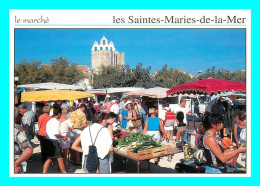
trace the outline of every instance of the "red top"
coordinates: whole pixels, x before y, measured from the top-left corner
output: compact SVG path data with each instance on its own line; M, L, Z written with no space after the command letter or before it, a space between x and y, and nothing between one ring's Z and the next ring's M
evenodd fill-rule
M38 120L39 130L39 131L38 135L42 136L46 136L46 126L47 122L53 117L49 116L49 114L47 113L45 113L41 115Z
M109 112L112 105L111 102L107 102L104 106L104 109L108 110L105 112L108 113Z
M207 79L200 80L193 82L180 85L179 85L167 91L167 95L171 95L181 93L206 93L208 94L220 92L230 91L235 90L233 91L238 91L240 90L244 92L246 89L246 84L244 83L231 81L218 79L210 78Z

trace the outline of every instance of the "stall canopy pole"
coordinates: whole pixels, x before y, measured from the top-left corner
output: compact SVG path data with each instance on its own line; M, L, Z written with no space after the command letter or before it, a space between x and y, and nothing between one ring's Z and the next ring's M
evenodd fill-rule
M191 115L193 115L192 104L192 97L191 100ZM194 104L194 108L195 110L195 106Z
M159 97L158 99L158 117L159 115Z

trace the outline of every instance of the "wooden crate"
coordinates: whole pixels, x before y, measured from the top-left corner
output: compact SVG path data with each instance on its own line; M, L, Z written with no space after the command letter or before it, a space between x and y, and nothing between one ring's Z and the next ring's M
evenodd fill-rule
M156 148L140 151L136 153L133 153L132 151L133 149L128 150L127 155L128 156L133 159L138 160L153 159L153 158L163 156L167 154L167 149L169 149L169 145L165 145L167 146L164 146Z
M120 154L120 155L124 155L127 156L127 152L125 151L123 151L119 149L114 149L114 152Z
M174 142L170 142L167 144L171 147L169 148L175 148L176 147L176 143Z

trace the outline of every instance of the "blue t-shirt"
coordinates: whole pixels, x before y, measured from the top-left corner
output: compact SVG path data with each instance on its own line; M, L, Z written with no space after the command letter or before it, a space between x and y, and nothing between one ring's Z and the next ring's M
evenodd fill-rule
M146 130L151 131L158 131L160 126L159 118L157 117L149 117L148 120L148 129Z
M124 110L120 111L122 112L122 126L121 126L124 130L126 128L127 124L127 119L126 121L125 117L128 117L128 110Z

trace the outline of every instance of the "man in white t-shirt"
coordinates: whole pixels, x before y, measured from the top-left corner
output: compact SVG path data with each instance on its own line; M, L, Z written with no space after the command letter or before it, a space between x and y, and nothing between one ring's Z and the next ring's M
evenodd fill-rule
M159 111L159 117L163 122L164 124L164 120L166 119L166 112L170 110L169 105L169 103L163 103L162 106L162 110ZM166 139L172 141L173 139L173 127L175 126L164 126L165 131ZM172 160L172 155L168 155L168 161L171 162ZM172 112L174 111L172 110L171 110Z
M113 100L111 101L112 105L110 109L110 112L112 112L116 114L117 115L116 124L118 121L118 117L120 110L119 103L118 105L117 100Z
M186 124L187 124L186 111L186 107L185 109L186 104L186 100L183 98L181 98L180 102L176 108L175 114L177 115L177 113L181 111L182 113L183 111L184 117L183 123L184 122Z
M62 110L60 108L56 108L53 110L53 114L52 119L49 120L46 125L46 134L47 142L49 147L49 151L47 155L47 159L44 164L43 169L43 173L47 173L49 167L53 159L57 158L58 164L60 169L62 173L66 173L66 172L63 160L62 151L60 145L59 139L62 138L63 140L67 140L68 139L67 136L62 136L60 132L60 122L57 120L60 118Z

